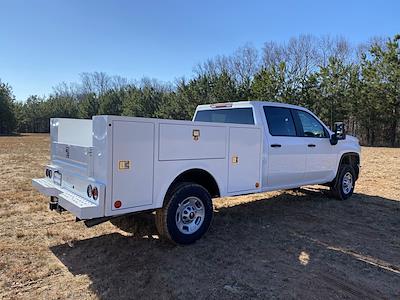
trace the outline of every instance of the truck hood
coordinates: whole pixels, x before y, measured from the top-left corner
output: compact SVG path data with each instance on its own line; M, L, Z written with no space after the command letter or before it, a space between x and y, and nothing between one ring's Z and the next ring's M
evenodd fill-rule
M348 142L352 143L359 144L359 139L355 137L350 135L346 135L346 140L347 138Z

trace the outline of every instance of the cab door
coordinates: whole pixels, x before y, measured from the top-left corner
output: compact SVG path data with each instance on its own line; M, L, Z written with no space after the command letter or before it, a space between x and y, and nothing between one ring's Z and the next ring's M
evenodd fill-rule
M303 185L306 166L307 147L305 147L303 138L297 136L297 131L293 116L290 108L274 106L264 106L265 122L265 132L266 136L264 148L265 147L263 166L263 185L268 189L287 188L299 186Z
M300 125L300 134L302 137L307 150L306 161L306 170L304 178L305 182L310 184L317 183L324 183L330 181L335 177L337 156L337 152L336 147L330 144L329 134L319 120L306 111L300 110L292 110L293 113L296 114L295 118Z

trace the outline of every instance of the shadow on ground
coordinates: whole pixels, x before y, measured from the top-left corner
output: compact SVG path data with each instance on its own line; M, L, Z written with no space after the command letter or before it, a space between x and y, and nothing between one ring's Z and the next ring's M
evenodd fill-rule
M101 299L132 298L217 298L221 299L266 297L291 298L357 298L376 299L400 297L400 202L378 197L356 194L348 201L338 201L324 197L322 190L301 190L295 193L283 193L274 197L216 210L211 231L193 246L172 246L157 239L147 237L157 233L150 219L142 235L146 237L130 237L115 233L75 242L72 248L68 243L50 248L73 275L87 274L92 282L92 288Z

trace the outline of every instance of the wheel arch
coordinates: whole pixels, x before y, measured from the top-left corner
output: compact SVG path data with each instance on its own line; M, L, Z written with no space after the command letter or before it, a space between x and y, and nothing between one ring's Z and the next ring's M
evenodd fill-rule
M346 152L342 154L337 168L336 175L336 177L338 173L341 165L344 164L348 164L352 166L353 167L356 174L356 180L357 180L359 175L360 169L359 170L360 164L360 154L356 152Z
M218 197L221 195L219 186L215 178L209 171L199 168L191 168L193 169L188 169L182 172L177 176L175 178L170 184L163 198L163 202L168 194L170 194L177 185L184 182L189 182L198 184L202 186L210 193L211 197Z

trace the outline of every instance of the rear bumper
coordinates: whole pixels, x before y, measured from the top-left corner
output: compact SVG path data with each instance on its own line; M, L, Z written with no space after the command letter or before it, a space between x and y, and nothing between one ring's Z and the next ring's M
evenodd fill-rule
M61 187L57 187L56 185L46 178L40 178L38 179L32 179L32 185L41 193L47 196L53 196L57 197L60 193L62 193Z
M100 204L100 200L98 203L94 203L88 200L57 185L51 181L47 178L40 178L38 179L32 179L32 185L41 193L47 196L54 197L58 198L58 205L64 209L70 212L81 220L96 218L104 216L103 210Z

